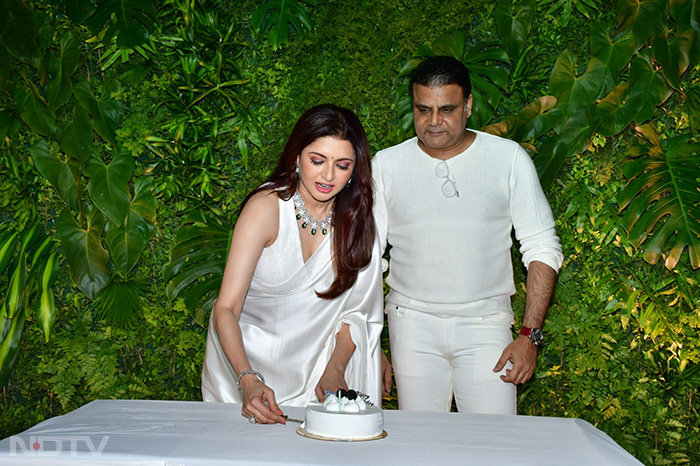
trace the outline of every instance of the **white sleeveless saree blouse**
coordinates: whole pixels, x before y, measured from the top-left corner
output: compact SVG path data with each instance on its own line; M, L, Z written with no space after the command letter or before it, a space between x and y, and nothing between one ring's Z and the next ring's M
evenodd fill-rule
M380 338L383 326L383 290L379 241L376 237L370 264L360 271L354 286L334 300L321 299L314 293L326 291L333 281L334 273L331 256L332 244L331 231L308 261L304 264L293 202L279 199L279 230L275 242L263 251L253 276L239 319L245 349L252 368L262 373L268 386L274 390L278 404L292 406L304 406L316 398L314 390L325 368L334 348L336 334L343 324L348 324L356 348L346 369L345 377L348 387L366 393L375 404L381 405ZM216 332L210 318L202 377L202 395L204 401L241 403L241 398L236 386L236 376L222 349Z

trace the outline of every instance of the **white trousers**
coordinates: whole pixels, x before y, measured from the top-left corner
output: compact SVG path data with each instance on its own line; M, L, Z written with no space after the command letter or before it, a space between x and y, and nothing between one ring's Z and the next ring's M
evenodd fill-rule
M492 372L504 349L513 340L510 328L512 321L512 312L502 311L482 317L442 317L391 304L387 304L392 366L397 387L399 409L423 411L450 411L453 395L460 412L516 415L516 386L502 381L499 376L505 374L505 369L511 367L510 362L500 373Z

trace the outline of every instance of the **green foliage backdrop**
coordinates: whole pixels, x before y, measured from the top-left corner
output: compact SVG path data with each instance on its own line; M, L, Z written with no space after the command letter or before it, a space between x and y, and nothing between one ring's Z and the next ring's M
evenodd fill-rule
M0 2L0 161L0 438L101 397L197 400L208 313L219 286L232 226L243 198L271 171L295 120L308 107L326 101L357 111L374 152L413 135L406 76L421 58L435 54L453 54L473 70L476 111L469 125L519 141L533 156L554 211L565 254L535 378L519 390L520 414L580 417L598 426L645 464L699 464L700 302L697 291L700 260L700 5L697 0L520 0L431 2L427 0L319 1L123 0L5 0ZM524 271L517 270L518 291L513 300L517 317L524 307ZM395 398L387 397L384 406L395 407Z

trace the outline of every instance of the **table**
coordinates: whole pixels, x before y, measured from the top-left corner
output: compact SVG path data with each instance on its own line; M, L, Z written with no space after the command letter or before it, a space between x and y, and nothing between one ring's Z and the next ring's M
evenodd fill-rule
M385 429L388 434L384 439L361 442L331 442L306 438L295 433L299 424L290 422L286 425L253 425L240 415L240 405L197 402L136 400L97 400L65 415L49 419L22 433L0 441L0 465L113 466L211 466L253 464L257 466L289 464L318 465L508 465L614 465L618 466L642 464L605 434L586 421L568 418L416 412L385 410ZM303 417L303 408L288 407L283 411L291 417Z

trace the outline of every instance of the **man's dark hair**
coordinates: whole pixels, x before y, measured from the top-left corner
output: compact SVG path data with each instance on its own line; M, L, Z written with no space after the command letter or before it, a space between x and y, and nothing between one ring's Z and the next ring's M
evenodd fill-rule
M410 81L410 87L412 94L416 83L428 87L439 87L452 84L456 84L462 88L465 100L471 95L471 86L469 72L463 63L453 57L447 56L436 56L427 58L415 68L411 74Z

